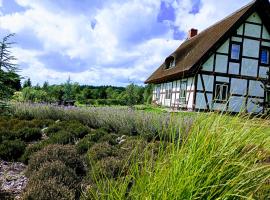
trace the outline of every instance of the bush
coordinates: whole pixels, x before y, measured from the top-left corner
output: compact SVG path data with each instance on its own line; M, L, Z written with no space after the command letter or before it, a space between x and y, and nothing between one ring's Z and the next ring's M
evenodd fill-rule
M82 154L86 153L91 146L93 146L94 142L92 142L91 137L91 135L86 135L85 137L80 140L79 141L76 145L77 152L80 154Z
M59 161L63 162L66 166L72 168L70 169L74 169L77 175L83 175L85 172L83 163L79 155L76 151L75 147L71 145L49 145L47 146L41 150L33 154L28 163L28 169L27 173L29 174L39 169L44 163L49 162Z
M70 144L74 143L75 139L73 134L64 130L61 130L50 137L47 142L51 144Z
M24 142L18 139L14 140L7 140L3 141L0 145L0 158L7 161L11 161L16 160L22 155L24 151L26 146Z
M53 179L55 180L57 184L61 184L66 186L70 189L76 189L78 186L79 179L73 169L70 168L66 166L66 165L59 161L55 161L53 162L48 162L43 164L38 170L31 174L30 178L29 179L29 183L30 185L35 183L39 181L45 181L49 179Z
M42 135L41 130L37 128L31 128L25 127L27 128L22 128L22 129L17 131L16 134L16 138L18 138L26 142L34 141L39 140L41 139Z
M39 151L46 146L46 143L44 142L38 142L40 143L31 144L27 146L23 154L20 159L20 161L21 161L26 164L27 164L31 156L35 153Z
M107 157L114 156L116 155L117 149L113 146L108 143L108 142L104 142L100 143L97 143L92 146L89 150L88 153L88 157L89 161L95 160L93 161L100 160Z
M101 128L99 129L98 129L92 132L91 135L91 140L94 142L98 142L100 139L101 138L105 135L109 133L105 130Z
M119 136L115 134L106 134L98 140L100 141L98 142L107 142L111 145L117 145L118 144L117 139Z
M49 179L47 180L39 180L35 181L27 186L26 190L23 195L22 199L27 200L68 200L75 199L75 192L74 190L70 190L68 187L58 183L57 180L53 179Z
M56 133L57 132L64 129L64 128L61 123L56 123L50 126L45 130L45 134L49 137Z

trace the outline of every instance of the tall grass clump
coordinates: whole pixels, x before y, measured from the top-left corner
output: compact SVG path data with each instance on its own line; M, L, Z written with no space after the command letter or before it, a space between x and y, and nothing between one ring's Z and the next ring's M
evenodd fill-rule
M151 159L145 159L143 163L134 161L131 167L128 174L125 178L96 180L97 189L89 189L84 198L87 199L270 199L269 185L270 179L270 128L267 120L253 119L246 117L236 117L212 114L197 117L194 122L186 137L182 137L182 140L172 140L172 144L165 150L161 150L158 155L156 161L151 162ZM174 138L176 134L173 128L171 132Z

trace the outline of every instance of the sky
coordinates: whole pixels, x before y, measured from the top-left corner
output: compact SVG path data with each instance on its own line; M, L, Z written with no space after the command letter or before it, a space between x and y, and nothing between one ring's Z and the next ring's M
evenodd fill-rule
M52 84L59 84L64 82L70 77L73 82L90 85L106 85L125 86L131 83L142 84L148 77L155 70L162 64L166 57L172 53L187 37L188 30L195 28L201 31L252 1L249 0L149 0L0 0L0 39L11 32L16 34L12 40L17 43L13 46L12 52L20 69L19 74L25 78L31 78L33 84L42 84L45 80Z

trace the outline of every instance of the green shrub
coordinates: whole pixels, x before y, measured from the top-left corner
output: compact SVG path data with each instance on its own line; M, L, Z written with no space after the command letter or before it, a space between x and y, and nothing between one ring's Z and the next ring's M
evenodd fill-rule
M25 127L27 128L22 128L22 129L17 131L16 134L16 138L20 139L26 142L34 141L39 140L41 139L42 135L41 130L38 128L31 128Z
M96 130L95 130L91 132L91 140L94 142L98 142L100 139L101 138L105 135L109 133L105 130L101 128Z
M49 138L47 142L51 144L73 144L75 141L74 135L71 133L64 130L62 130L54 134Z
M115 134L113 134L111 133L112 134L107 133L109 134L105 134L104 136L99 139L99 142L107 142L111 145L116 145L118 144L117 139L119 136Z
M75 138L82 138L89 133L90 133L90 129L87 127L81 124L80 122L76 121L70 121L72 122L67 122L66 125L65 131L66 130L70 132L74 135Z
M46 180L39 180L35 181L27 186L26 190L23 194L22 200L70 200L75 199L75 192L74 190L70 190L68 187L58 183L57 180L53 179L50 179Z
M27 164L31 156L35 153L39 151L46 146L46 142L38 142L40 143L31 144L27 146L23 154L20 159L20 161L21 161L26 164Z
M55 134L55 133L60 131L64 129L64 128L61 123L54 123L54 124L49 126L45 131L45 134L49 137Z
M35 183L36 182L41 181L45 181L49 179L53 179L59 184L65 185L66 186L70 189L75 189L78 187L79 179L73 169L70 168L60 161L54 161L52 162L47 162L42 165L38 170L33 172L30 177L29 179L29 183L30 185Z
M91 139L91 135L89 134L90 135L86 135L85 137L78 141L78 143L76 145L77 152L80 154L82 154L86 153L91 146L93 146L94 142Z
M103 142L101 143L97 143L95 144L89 149L88 154L88 158L90 161L93 160L100 160L104 158L116 155L116 151L117 149L113 146L111 145L107 142Z
M0 158L7 161L17 160L23 153L25 149L26 146L24 142L18 139L14 140L8 140L2 141L2 143L0 145Z
M74 169L77 175L83 175L85 172L83 163L79 155L76 151L75 147L71 145L48 145L41 150L33 154L28 163L28 169L27 174L29 174L39 169L44 163L49 162L59 161L63 162L66 166L72 168L70 169Z

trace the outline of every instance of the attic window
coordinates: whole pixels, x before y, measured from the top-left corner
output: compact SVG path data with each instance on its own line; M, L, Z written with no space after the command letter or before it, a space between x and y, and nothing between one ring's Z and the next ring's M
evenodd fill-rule
M168 57L165 61L166 69L169 69L175 67L176 63L175 62L175 58L172 56Z
M238 62L240 60L241 50L241 43L236 42L232 42L231 44L230 51L230 60L236 62Z

